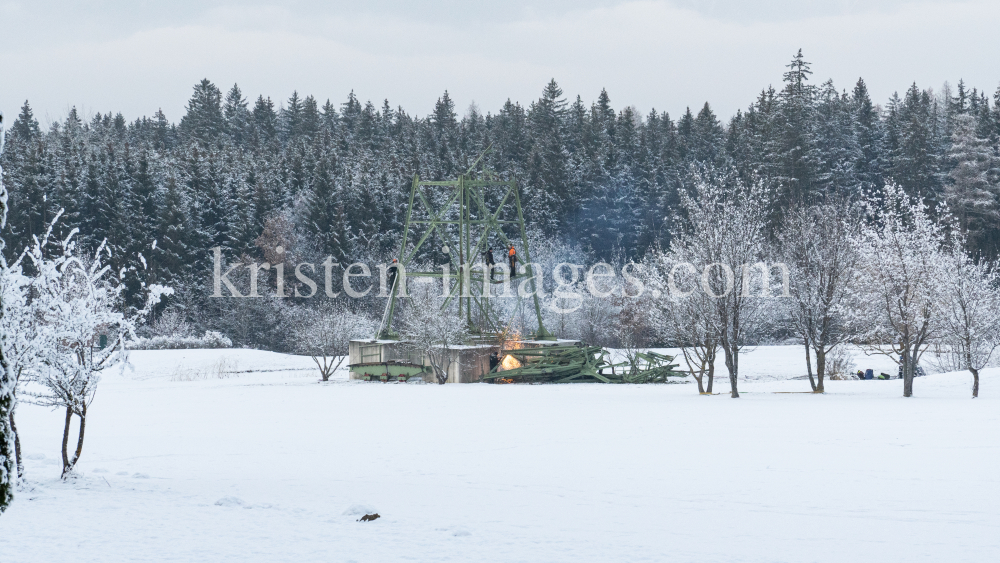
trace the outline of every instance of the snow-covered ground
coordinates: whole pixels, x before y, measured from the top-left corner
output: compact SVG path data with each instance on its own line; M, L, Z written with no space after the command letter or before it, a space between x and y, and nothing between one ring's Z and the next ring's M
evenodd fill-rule
M698 396L694 385L458 385L390 384L338 381L319 383L310 358L242 350L133 351L134 373L105 375L91 409L78 479L58 480L62 414L22 404L18 412L28 485L0 521L0 562L137 561L273 562L344 561L988 561L1000 558L1000 369L984 373L980 399L971 400L968 373L935 374L915 380L915 398L902 399L902 381L830 381L825 395L806 394L808 382L788 379L805 373L800 347L759 347L741 359L746 376L740 401L728 399L725 377L719 378L716 396ZM896 373L888 359L860 357L858 367ZM356 522L368 510L382 515L375 522Z

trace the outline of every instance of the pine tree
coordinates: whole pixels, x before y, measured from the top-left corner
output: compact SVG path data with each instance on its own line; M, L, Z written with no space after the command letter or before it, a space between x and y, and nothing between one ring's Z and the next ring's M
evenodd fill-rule
M273 103L270 98L265 99L263 96L259 96L254 106L252 113L252 127L254 142L257 147L269 146L277 140L278 123L278 117L275 111Z
M310 141L314 139L320 128L321 118L316 99L310 95L305 98L302 107L300 133Z
M998 86L993 98L993 107L989 114L990 116L989 137L992 143L996 147L1000 142L1000 86Z
M817 176L820 159L816 149L816 141L813 129L815 121L816 88L807 83L811 74L810 63L805 62L801 49L787 66L788 70L783 77L785 85L780 94L776 122L776 129L771 148L776 162L775 179L778 183L778 197L775 203L776 216L780 217L782 210L792 206L808 205L815 200L818 194Z
M869 193L881 188L879 181L882 173L882 137L881 124L878 113L870 98L866 85L860 77L854 88L851 100L855 132L854 133L860 152L856 165L856 172L862 191Z
M573 200L569 192L568 163L568 152L564 144L564 125L566 110L566 100L562 97L563 92L553 78L545 88L541 98L530 106L528 112L529 127L533 148L529 169L533 199L529 202L532 207L532 216L541 223L541 227L548 232L556 232L560 227L560 219L574 215L577 211L579 202Z
M10 127L8 133L12 141L22 143L26 143L37 139L41 133L38 122L34 116L28 100L25 100L18 117Z
M688 162L697 160L697 142L695 138L695 117L688 106L684 113L678 121L677 127L678 137L678 149L680 158Z
M293 95L289 98L287 107L282 109L279 116L279 120L282 139L287 142L297 139L302 133L303 103L297 92L293 91Z
M452 177L464 171L459 169L457 156L458 126L454 103L451 99L449 94L446 90L435 104L434 110L430 120L432 125L430 143L431 147L430 177L438 180Z
M219 88L206 78L194 86L194 92L187 105L187 111L180 124L180 131L190 140L206 146L217 141L225 130L225 120L222 112L221 95Z
M333 174L334 169L329 156L323 155L314 167L310 190L306 197L306 217L305 230L307 235L323 256L333 256L335 260L347 259L342 245L344 230L344 206L336 187Z
M153 148L164 151L174 147L174 138L175 128L169 123L161 108L154 114L153 131L153 135L154 143Z
M157 227L157 244L154 256L159 269L158 275L167 284L188 274L192 250L189 244L191 222L188 216L189 209L183 193L175 178L171 174L167 179L162 201L159 206L161 210Z
M237 84L234 84L227 94L223 108L223 113L225 120L225 130L232 142L238 146L246 142L250 132L250 123L251 117L247 102Z
M712 110L708 102L706 102L692 123L691 136L688 143L689 155L698 162L717 164L723 153L724 145L724 131L719 121Z
M976 122L974 116L960 113L955 119L951 145L946 157L953 167L948 175L948 183L945 189L945 198L950 210L956 217L962 230L966 232L972 248L982 248L988 244L990 253L995 255L1000 232L1000 180L995 173L1000 167L1000 160L986 141L976 134Z
M862 182L858 174L857 166L863 155L858 141L852 104L852 98L845 93L839 94L830 81L826 81L820 88L817 95L814 130L816 154L818 160L815 179L818 192L824 199L831 196L845 196L856 197L860 195Z
M926 91L921 91L915 83L910 87L895 114L895 133L897 137L893 153L891 171L894 179L908 194L921 198L933 208L940 200L941 195L939 169L941 157L941 145L936 138L937 131L934 125L936 120L930 96Z
M320 120L322 129L332 135L336 135L338 131L339 116L335 108L328 98L323 106Z

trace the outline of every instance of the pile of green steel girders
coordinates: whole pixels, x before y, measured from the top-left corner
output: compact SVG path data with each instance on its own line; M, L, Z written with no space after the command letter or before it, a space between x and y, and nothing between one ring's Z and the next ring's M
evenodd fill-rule
M610 353L600 346L549 346L503 350L500 357L510 355L520 363L520 367L509 369L498 366L482 378L488 382L523 383L565 383L588 382L613 383L665 383L669 377L686 377L684 373L674 371L678 364L672 364L673 357L652 352L633 353L631 360L620 363L611 363L609 359Z

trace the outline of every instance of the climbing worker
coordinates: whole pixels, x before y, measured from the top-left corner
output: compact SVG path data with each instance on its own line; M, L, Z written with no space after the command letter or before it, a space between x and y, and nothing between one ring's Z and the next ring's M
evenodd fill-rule
M517 264L516 250L512 244L508 252L511 278L516 276L516 262Z
M388 288L391 293L397 277L398 269L398 259L394 258L392 262L387 271L388 275Z
M490 280L493 280L494 269L495 263L493 251L493 247L489 247L483 254L486 267L489 273Z

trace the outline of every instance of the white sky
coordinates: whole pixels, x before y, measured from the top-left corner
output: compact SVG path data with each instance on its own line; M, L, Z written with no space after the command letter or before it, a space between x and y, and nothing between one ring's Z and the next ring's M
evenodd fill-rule
M777 0L770 2L672 0L668 1L560 0L543 4L523 0L418 2L395 0L230 2L217 0L0 1L0 107L12 120L27 97L42 122L63 118L72 104L85 113L120 111L130 120L162 108L172 121L178 121L195 82L207 76L225 91L236 81L249 99L261 94L282 102L295 90L340 104L353 89L360 99L401 105L412 115L426 115L446 88L462 112L474 100L482 111L496 112L508 97L526 104L537 98L548 79L555 77L571 100L579 93L588 104L606 87L616 108L635 104L644 114L652 107L676 115L707 100L723 118L748 105L764 86L780 83L784 65L800 46L813 66L816 83L831 77L839 89L849 89L861 75L878 103L914 82L939 89L943 82L961 79L993 95L1000 83L1000 0L891 0Z

